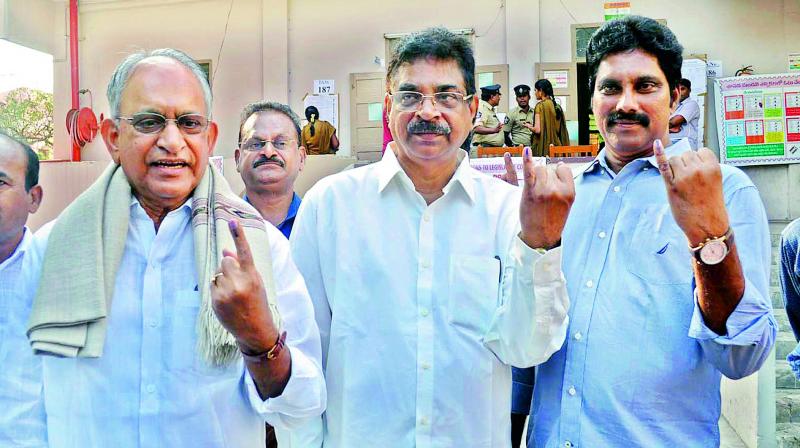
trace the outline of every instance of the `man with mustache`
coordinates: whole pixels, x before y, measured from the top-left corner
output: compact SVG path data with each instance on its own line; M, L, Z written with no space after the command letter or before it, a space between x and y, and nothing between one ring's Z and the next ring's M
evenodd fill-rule
M33 350L46 356L42 359L48 435L50 447L183 447L246 448L264 445L265 422L283 426L299 425L323 412L326 397L321 368L319 337L305 283L291 260L288 243L282 234L259 216L256 210L233 193L220 172L207 164L217 139L217 125L210 119L212 98L206 75L192 58L176 49L162 49L129 55L115 68L107 92L111 113L101 126L101 134L113 161L97 181L63 211L57 220L38 231L33 244L41 262L28 273L40 281L27 329Z
M288 240L301 200L293 189L294 182L304 166L307 151L300 143L300 118L286 105L273 102L257 102L246 106L241 115L239 145L235 152L236 165L246 188L245 200L256 208L264 219L278 228Z
M765 211L753 182L738 168L719 164L712 150L692 151L687 139L670 142L669 115L679 99L678 84L681 77L682 47L669 29L648 17L631 16L605 23L590 39L586 55L594 113L606 145L594 161L576 175L576 200L563 233L564 271L572 304L566 344L538 369L532 407L532 427L528 447L719 447L720 375L737 380L757 371L769 354L777 333L769 296L770 238Z
M388 65L385 102L393 139L379 162L324 178L305 195L291 238L293 256L308 285L322 337L323 356L329 394L328 411L316 427L327 448L378 447L508 447L510 443L510 414L511 365L526 367L545 361L563 342L568 302L560 269L559 238L573 199L572 177L567 167L534 167L529 153L524 158L524 187L515 187L470 168L467 153L459 148L469 134L478 105L475 95L474 60L469 41L441 27L411 34L401 42Z

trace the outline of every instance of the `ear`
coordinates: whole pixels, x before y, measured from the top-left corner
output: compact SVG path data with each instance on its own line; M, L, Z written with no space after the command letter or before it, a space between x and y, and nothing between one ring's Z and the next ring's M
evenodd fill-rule
M386 110L387 122L390 120L391 112L392 101L391 96L390 96L388 91L387 91L384 97L384 109Z
M239 164L241 156L241 152L240 149L236 148L234 152L235 165L236 165L237 172L241 172L240 164Z
M305 147L304 146L300 146L299 148L300 154L299 167L299 171L302 171L304 167L305 161L307 156L307 152Z
M217 141L218 135L218 127L216 122L212 121L211 120L206 131L207 133L206 137L209 151L208 156L212 155Z
M680 98L680 91L678 86L675 87L675 88L671 90L670 95L671 98L670 107L673 112L676 110L679 104Z
M28 212L32 214L37 211L41 203L43 196L43 191L40 185L35 185L28 192Z
M113 161L118 164L120 163L120 157L118 143L120 132L116 122L110 118L106 118L101 124L101 129L100 129L103 140L110 155Z

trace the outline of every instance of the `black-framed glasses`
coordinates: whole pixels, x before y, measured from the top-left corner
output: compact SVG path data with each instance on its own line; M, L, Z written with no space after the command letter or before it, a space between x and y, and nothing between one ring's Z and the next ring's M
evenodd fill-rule
M181 131L187 134L197 134L203 131L208 125L209 121L207 117L199 114L185 114L175 118L167 118L160 114L149 112L135 114L129 117L120 116L115 118L119 120L126 120L139 132L146 134L152 134L161 132L171 120Z
M411 91L399 91L391 94L387 93L392 99L394 107L401 111L411 112L420 110L423 102L426 98L431 98L433 105L440 111L450 111L457 108L473 97L473 95L467 95L457 92L438 92L431 95L425 95L419 92Z
M290 139L286 139L264 140L256 138L251 138L241 143L240 147L243 151L252 152L260 151L266 148L268 143L272 144L275 149L280 151L292 148L296 142L296 140Z

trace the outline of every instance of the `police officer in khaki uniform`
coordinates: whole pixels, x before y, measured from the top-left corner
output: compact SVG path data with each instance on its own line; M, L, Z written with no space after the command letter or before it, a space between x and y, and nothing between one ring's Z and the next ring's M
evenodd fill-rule
M503 123L497 117L495 108L499 105L501 96L499 83L481 88L481 97L473 128L474 136L472 142L472 149L470 153L471 157L477 157L477 146L498 147L504 145L504 136L502 130Z
M534 121L534 110L529 106L530 98L530 86L522 84L513 88L518 106L510 111L503 128L506 145L511 146L531 146Z

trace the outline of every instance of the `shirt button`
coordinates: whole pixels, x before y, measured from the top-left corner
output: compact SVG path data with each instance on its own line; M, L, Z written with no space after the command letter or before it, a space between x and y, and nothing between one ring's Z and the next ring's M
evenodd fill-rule
M430 222L431 218L430 215L426 214L423 214L423 220L426 222Z
M574 339L577 340L581 340L582 338L582 334L580 332L576 332L574 335Z
M649 167L645 167L644 166L643 171L648 171L649 169Z
M420 312L421 316L423 317L427 317L429 314L429 310L426 308L422 308Z
M598 233L598 237L602 239L606 237L606 232L602 231Z
M150 320L148 323L148 325L152 328L156 328L158 324L159 323L155 320Z
M430 365L429 363L425 362L424 361L421 365L422 369L425 370L429 370L431 366Z
M424 259L421 263L421 267L425 269L427 269L431 266L429 261L425 260Z
M422 417L420 420L420 424L423 426L427 426L428 424L428 418L426 417Z
M592 280L588 280L585 284L587 288L592 288L593 286L593 282Z
M618 192L622 189L618 186L615 186L613 189L614 192Z
M151 384L146 386L146 391L149 393L155 393L156 389L155 385Z
M568 393L570 396L574 396L576 393L576 389L574 387L570 387L568 390Z
M572 448L573 446L573 444L569 441L565 441L564 446L564 447L568 448Z

